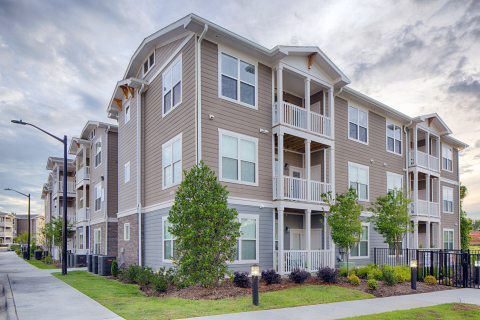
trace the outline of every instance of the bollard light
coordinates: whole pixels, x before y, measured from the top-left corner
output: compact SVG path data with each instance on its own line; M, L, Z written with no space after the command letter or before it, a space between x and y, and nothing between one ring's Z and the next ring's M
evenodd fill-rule
M257 264L253 264L251 268L252 280L252 301L253 305L258 305L259 303L259 279L258 279L260 272L259 266Z
M412 290L416 290L417 284L417 268L418 264L417 260L412 260L410 261L411 275L411 288Z
M417 260L411 260L410 263L410 267L413 268L417 268Z

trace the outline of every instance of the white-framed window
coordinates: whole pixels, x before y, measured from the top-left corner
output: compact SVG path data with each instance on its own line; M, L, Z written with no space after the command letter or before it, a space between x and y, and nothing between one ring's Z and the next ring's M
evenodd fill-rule
M127 105L125 108L125 124L129 122L130 118L130 105Z
M386 127L387 137L386 136L387 142L387 151L393 153L400 155L402 155L402 131L400 126L394 124L387 121Z
M230 101L238 103L247 107L257 109L257 64L246 61L248 59L239 58L234 55L220 51L219 54L219 97Z
M97 254L101 254L101 229L94 229L94 253Z
M258 139L256 138L228 131L222 129L218 129L219 133L219 181L238 183L247 185L258 186Z
M175 137L164 144L162 146L163 185L163 189L176 185L180 183L182 179L182 133L181 133Z
M95 149L95 167L97 167L101 164L102 158L102 150L101 141L97 141L94 145Z
M350 255L351 258L368 258L369 256L369 223L362 223L362 233L360 237L360 242L351 250Z
M453 155L452 148L444 145L442 145L442 170L453 172Z
M443 249L452 250L454 249L454 230L452 229L443 229Z
M124 240L126 241L130 240L130 224L128 223L124 223Z
M164 216L163 218L162 216L163 234L163 261L166 262L172 262L175 252L175 238L168 230L172 225L168 220L168 216Z
M453 213L453 188L452 188L444 186L442 187L443 195L442 194L443 201L443 212L446 213Z
M102 190L101 185L100 183L95 186L95 211L97 211L101 210L102 196Z
M90 138L92 141L95 136L96 134L96 129L93 129L90 134Z
M155 49L151 52L147 58L143 63L143 75L145 76L152 68L155 64Z
M259 216L250 214L238 214L236 221L241 223L240 232L241 236L237 240L237 254L235 260L236 263L251 263L259 261Z
M182 55L180 55L163 74L163 110L162 117L166 115L176 107L182 102Z
M349 162L348 164L349 168L349 186L357 191L358 199L361 201L369 201L369 167Z
M130 180L130 161L125 164L125 169L124 173L125 177L125 183L129 182Z
M82 232L79 236L79 249L83 249L83 234Z
M390 191L395 193L395 189L402 190L403 190L403 177L402 175L389 172L387 172L387 193L390 192Z
M368 145L368 113L353 106L348 106L348 115L349 129L348 138Z

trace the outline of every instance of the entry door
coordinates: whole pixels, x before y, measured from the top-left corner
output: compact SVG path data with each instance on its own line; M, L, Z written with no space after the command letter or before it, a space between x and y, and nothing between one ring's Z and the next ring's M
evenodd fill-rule
M296 183L291 183L289 192L292 197L297 199L300 198L302 193L300 189L300 184ZM290 177L302 179L304 178L304 173L303 168L301 168L290 166Z
M291 229L290 232L290 250L305 250L305 235L304 230L300 229Z
M322 229L311 229L311 250L322 250Z

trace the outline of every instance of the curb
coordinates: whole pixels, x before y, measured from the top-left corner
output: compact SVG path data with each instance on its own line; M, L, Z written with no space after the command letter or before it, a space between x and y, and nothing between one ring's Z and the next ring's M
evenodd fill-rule
M18 320L18 318L14 301L13 294L11 290L10 280L8 274L0 278L0 320Z

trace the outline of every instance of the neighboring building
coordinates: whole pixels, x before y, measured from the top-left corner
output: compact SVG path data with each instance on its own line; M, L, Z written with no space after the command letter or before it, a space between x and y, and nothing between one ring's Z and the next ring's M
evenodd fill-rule
M117 237L118 171L118 156L117 152L118 144L118 126L111 124L95 121L88 121L79 138L72 138L69 148L69 154L76 156L74 162L76 174L75 190L76 194L76 236L75 243L76 253L93 253L113 255L117 255Z
M45 216L38 214L30 214L30 229L31 237L36 240L37 245L40 245L40 241L43 241L44 235L40 231L44 228L45 224ZM16 214L16 232L18 236L23 232L28 232L28 214Z
M403 247L459 249L459 151L468 146L451 137L452 131L436 113L412 118L348 87L350 80L317 46L277 46L270 50L195 15L191 14L146 38L132 56L124 76L117 84L107 110L108 116L118 122L118 260L126 266L135 263L156 268L172 265L174 239L165 231L168 227L167 217L183 173L202 160L215 172L218 179L229 191L229 207L237 209L242 225L238 259L229 266L233 270L248 270L254 262L262 269L276 268L281 273L289 272L293 266L307 266L311 271L326 265L335 266L341 253L331 240L326 221L329 209L320 196L324 192L343 193L351 186L357 190L360 202L365 208L364 219L370 215L368 209L376 198L395 188L407 187L413 202L410 209L415 230L403 243ZM388 248L381 237L365 219L361 243L351 252L351 259L359 265L373 261L373 248Z
M14 239L16 236L16 220L15 215L7 213L1 212L0 213L0 245L14 243Z
M480 246L480 231L474 231L469 234L470 238L470 246Z

